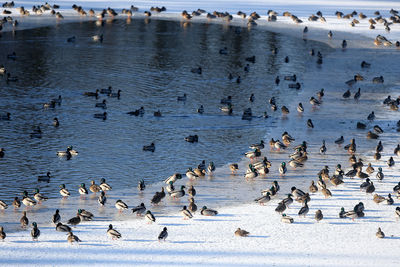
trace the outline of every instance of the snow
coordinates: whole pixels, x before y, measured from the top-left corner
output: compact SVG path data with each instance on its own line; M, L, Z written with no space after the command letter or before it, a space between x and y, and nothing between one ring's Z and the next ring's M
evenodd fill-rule
M115 210L114 221L105 220L101 212L95 210L95 220L78 225L73 231L83 242L79 245L67 243L65 233L56 232L51 224L39 225L41 232L38 243L31 240L29 231L7 232L6 242L0 242L0 264L45 266L50 265L141 265L164 266L170 265L247 266L398 266L399 224L394 217L394 209L399 205L396 198L394 206L373 203L372 196L359 191L360 178L344 179L345 183L336 187L328 186L333 196L326 200L320 192L311 195L310 211L306 218L300 218L296 215L302 204L294 202L285 213L294 218L294 224L285 224L280 221L280 215L273 210L293 185L307 192L311 180L316 180L316 173L325 165L329 165L332 174L337 163L341 163L345 171L349 169L348 155L343 148L333 144L334 139L344 135L346 145L354 135L358 146L357 155L361 155L365 165L371 161L374 168L383 167L386 178L381 182L376 181L374 172L371 178L379 195L386 196L398 182L398 165L388 169L386 163L399 139L395 124L398 119L398 112L391 111L381 103L387 95L397 96L399 92L398 71L393 69L391 64L399 51L394 48L375 48L371 40L378 34L384 35L391 41L399 40L399 25L391 25L391 33L386 33L381 25L377 25L377 30L371 31L365 21L353 28L348 25L349 20L339 20L333 15L337 9L345 13L355 10L362 11L368 16L372 16L375 10L380 10L386 17L390 8L399 9L400 3L396 1L308 1L289 0L282 4L275 1L204 1L200 3L185 1L138 1L133 3L142 11L134 16L141 18L143 10L153 6L166 6L168 12L152 16L164 19L182 19L176 14L184 9L192 11L198 8L234 12L241 10L248 13L256 11L263 15L256 29L266 29L324 42L333 47L339 47L343 38L348 40L349 48L345 51L337 49L325 55L322 67L315 66L313 61L306 73L301 73L302 90L296 95L288 106L291 112L287 117L280 119L276 126L265 139L278 138L286 130L296 138L296 144L306 139L309 143L310 158L303 169L290 169L283 178L277 172L280 161L287 161L288 152L271 152L268 146L263 151L272 162L271 174L253 181L244 181L243 175L249 162L246 158L240 163L238 176L231 176L227 166L218 169L214 175L216 180L226 180L226 188L204 192L207 180L192 182L184 178L183 183L195 184L199 195L195 197L200 209L204 202L208 207L217 209L219 213L216 217L204 217L197 212L192 220L183 220L179 211L182 206L187 204L187 198L177 201L165 198L164 205L176 205L176 212L164 214L160 208L155 213L157 223L147 224L145 220L132 215L127 211L121 215ZM380 136L385 148L382 160L374 162L373 157L376 141L365 139L366 131L355 130L355 122L364 121L371 110L376 112L377 120L367 126L381 125L386 132ZM63 10L75 3L87 8L103 9L107 7L128 8L132 2L86 1L60 1L65 21L88 20L76 16L74 12ZM362 96L359 102L340 99L347 86L343 83L358 72L365 76L365 81L359 83L362 87ZM261 190L269 187L273 180L278 180L281 185L281 192L265 207L252 202ZM37 27L57 23L50 15L22 17L16 16L21 22L19 28ZM299 26L289 20L279 16L278 22L270 23L265 20L265 14L267 9L273 9L280 13L287 10L299 16L305 22ZM354 221L338 218L341 206L350 211L361 200L366 205L365 217ZM221 197L216 194L220 190L222 194L247 194L249 202L227 205L219 205L209 199ZM313 110L307 100L321 88L325 88L324 104ZM320 10L325 14L327 23L307 22L307 16ZM122 240L112 241L105 233L110 223L122 234ZM158 242L157 237L163 227L167 227L169 235L166 242ZM385 77L385 85L372 85L371 79L383 73ZM250 232L250 237L236 237L233 232L239 227ZM328 151L326 155L317 154L323 138L327 142ZM306 109L304 115L300 116L295 111L298 102L302 102ZM317 209L322 209L324 219L317 223L313 217ZM361 70L359 66L362 59L372 63L371 69ZM305 123L311 117L317 127L312 130L306 129ZM387 238L377 239L375 234L380 226ZM16 6L23 5L27 8L36 2L27 1L17 2ZM61 210L62 222L74 215ZM329 29L334 32L334 39L330 42L325 34ZM232 23L245 26L245 21L235 17ZM302 33L304 26L309 26L310 30L306 37ZM196 18L192 21L205 22L206 18ZM21 213L17 210L12 216L19 218ZM260 180L266 187L258 188ZM113 197L117 199L116 192L109 192ZM3 213L12 213L11 208ZM353 94L357 88L351 88ZM329 132L323 130L334 129Z

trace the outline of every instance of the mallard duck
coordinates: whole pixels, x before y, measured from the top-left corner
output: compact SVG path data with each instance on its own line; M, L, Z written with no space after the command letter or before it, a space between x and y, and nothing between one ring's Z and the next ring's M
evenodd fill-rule
M323 219L323 215L321 210L317 210L315 214L315 220L318 222L322 220Z
M288 194L286 198L285 198L281 201L284 205L285 204L286 207L288 207L293 203L292 194Z
M211 161L208 166L207 169L207 173L210 175L214 172L216 168L213 162Z
M368 168L367 166L366 171L369 175L373 173L374 172L374 168L372 167L371 163L368 163Z
M371 182L369 178L367 178L360 186L360 190L363 191L365 191L367 187L371 184Z
M163 183L169 184L170 182L175 183L177 180L182 179L182 175L178 173L176 173L172 175L163 181L165 182Z
M345 146L344 149L348 151L350 153L354 154L356 152L356 148L355 139L353 139L355 138L351 139L351 143Z
M289 224L294 223L294 219L292 217L285 215L287 214L282 214L281 220L283 223L287 223Z
M286 115L290 113L289 109L285 106L282 106L281 109L283 115Z
M31 206L35 206L37 204L35 200L31 199L28 195L27 191L24 191L23 194L22 202L25 206L29 207Z
M331 179L330 180L331 183L335 186L337 186L345 182L342 179L343 176L339 176L333 175Z
M155 150L155 144L153 143L149 144L151 145L143 146L143 151L147 151L154 152Z
M321 105L321 101L318 100L312 96L309 101L311 105L316 106L317 106Z
M182 208L181 212L184 218L184 220L191 219L193 217L192 213L188 210L186 206L183 206L183 210Z
M81 221L81 216L79 216L79 212L78 211L77 216L73 217L67 221L67 225L68 224L75 226L78 225Z
M248 231L238 228L235 232L234 231L235 236L246 237L250 234Z
M322 146L320 148L320 152L321 154L325 154L327 150L325 143L325 140L323 140Z
M258 143L252 144L248 147L255 150L259 150L264 148L265 147L263 139L262 141L261 139L260 143Z
M127 210L128 209L128 205L121 200L120 199L116 201L115 206L121 213L123 210Z
M49 172L46 173L48 174L44 175L38 176L38 181L49 182L51 177L51 173Z
M279 168L279 172L282 176L283 175L287 172L286 163L284 162L282 162Z
M305 192L301 191L303 190L297 189L297 188L293 186L291 189L291 195L296 199L301 197L305 195Z
M97 113L92 116L95 118L105 120L107 119L107 114L109 113L105 112L102 112L104 113Z
M52 217L52 221L55 225L56 224L61 221L61 217L59 213L59 211L60 210L56 209L55 213Z
M299 210L298 215L301 216L306 217L307 213L309 212L309 208L307 204L307 201L305 201L302 208Z
M282 135L282 139L284 143L289 144L293 142L294 141L296 140L289 134L289 133L285 131Z
M170 181L168 185L167 184L166 189L169 194L174 191L175 191L175 188L172 181Z
M180 190L177 190L170 193L170 196L174 199L178 199L184 196L185 195L185 191L184 190L185 186L182 185Z
M199 177L204 177L206 172L205 173L205 169L203 169L195 168L193 171L195 174L196 175Z
M373 193L375 190L375 188L372 181L371 181L369 185L366 187L365 192L368 193Z
M302 203L307 202L305 201L309 202L311 201L310 194L308 193L304 193L306 194L296 199L297 202Z
M252 179L257 177L258 176L258 172L257 171L253 166L252 164L249 164L249 168L247 169L245 175L243 176L247 179Z
M34 192L35 192L34 197L39 203L43 201L49 200L47 199L49 198L45 196L40 193L39 194L39 190L37 187Z
M98 203L102 206L104 206L107 200L106 195L105 197L105 192L103 191L101 191L100 196L98 198Z
M282 201L280 202L279 202L277 207L276 207L275 211L281 214L285 211L287 207L283 201Z
M344 138L342 135L341 137L335 140L335 144L338 144L339 145L344 143Z
M307 126L310 128L314 128L314 127L313 123L311 119L308 119L307 122Z
M393 198L392 198L390 193L389 193L387 198L386 199L386 204L389 205L393 205L394 201Z
M367 139L378 139L379 137L380 136L370 131L368 131L367 135Z
M183 139L187 142L192 143L198 142L198 135L190 135L186 137Z
M188 192L189 196L194 197L196 195L196 191L193 185L191 185L188 190Z
M341 176L345 175L344 174L343 170L341 168L341 164L337 164L334 175Z
M373 199L374 202L378 204L386 200L385 197L381 196L377 194L374 194Z
M340 212L339 213L339 218L345 218L346 211L345 213L344 207L342 207Z
M81 183L80 187L79 187L78 191L80 195L86 195L88 194L88 190L86 188L84 183Z
M162 186L161 191L162 192L156 192L152 199L151 198L151 203L155 205L159 204L161 201L165 196L164 188ZM170 183L172 182L171 180Z
M95 184L95 182L96 181L92 180L89 189L91 192L96 193L101 191L101 187L99 185Z
M40 236L40 231L38 227L37 228L37 224L38 223L34 222L32 224L33 229L31 230L31 234L33 241L38 241L38 237Z
M135 211L137 216L141 216L146 212L146 208L144 203L141 203L140 205L134 208L132 208L132 213L135 213Z
M387 165L390 167L394 166L395 164L393 157L390 157L388 161L387 160Z
M145 215L145 217L148 222L148 223L152 223L156 221L155 217L154 216L151 212L152 211L148 210L147 211Z
M313 180L312 179L311 184L309 188L309 191L312 193L316 193L318 191L318 187L315 185Z
M8 206L4 201L0 200L0 209L7 209L8 207Z
M200 177L191 169L193 168L188 168L187 173L186 171L186 175L189 179L193 179L191 180L196 179Z
M357 171L356 176L359 178L364 179L369 177L369 175L361 171L361 168L358 168Z
M3 226L0 226L0 239L3 240L6 238L6 233L4 231Z
M398 182L398 184L393 187L393 192L395 192L400 190L400 182Z
M394 150L394 154L400 157L400 144L398 144Z
M102 102L98 103L95 104L95 108L96 107L104 109L107 109L107 105L106 102L107 102L105 98Z
M397 220L400 219L400 207L396 207L395 211L395 215Z
M325 197L326 198L328 198L332 196L332 194L330 190L326 188L326 185L322 187L321 191L322 193Z
M167 227L164 227L160 234L159 234L158 238L159 242L161 241L165 241L165 240L168 236Z
M121 99L120 98L122 90L118 90L117 93L110 92L112 93L107 94L109 97Z
M112 224L110 224L108 229L107 231L107 235L113 239L113 240L121 238L122 236L117 230L113 229L113 228Z
M75 235L74 235L70 230L67 238L67 241L71 244L74 242L81 242L81 240Z
M279 152L282 148L283 150L287 148L287 146L280 141L278 140L274 141L273 139L270 140L275 142L273 144L274 148L278 150Z
M290 160L289 163L290 166L294 168L303 167L304 167L304 164L299 162L295 160Z
M65 198L69 196L70 196L70 192L66 189L65 184L61 184L59 187L61 188L59 192L60 192L61 195Z
M144 190L146 186L145 187L145 183L143 179L142 179L138 182L138 186L137 187L139 191L143 191Z
M384 238L385 236L384 232L382 231L380 227L379 227L377 232L376 233L376 237L379 238Z
M26 228L29 224L29 220L26 215L26 211L23 211L23 215L20 219L20 223L22 228Z
M255 199L256 200L253 200L261 205L265 205L265 203L269 202L271 200L270 195L270 194L268 191L266 195L262 195L262 196Z
M200 213L202 214L200 215L209 216L214 216L218 214L218 212L216 210L210 209L205 206L203 206Z
M15 197L13 202L12 205L13 205L15 209L20 207L21 206L21 202L18 197Z
M229 165L229 169L230 169L232 174L237 173L238 168L239 169L238 165L239 164L233 163Z
M197 204L196 206L194 198L189 198L189 205L188 209L192 212L193 212L193 213L197 211Z
M70 232L72 229L67 225L65 225L60 222L58 222L56 226L56 231L61 232Z
M297 111L300 113L303 113L304 112L304 108L302 104L303 103L299 103L297 107Z

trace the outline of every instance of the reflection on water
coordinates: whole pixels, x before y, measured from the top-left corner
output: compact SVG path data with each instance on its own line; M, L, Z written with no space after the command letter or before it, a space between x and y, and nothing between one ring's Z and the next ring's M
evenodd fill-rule
M310 60L307 52L311 46L325 54L329 52L329 48L317 44L272 33L214 24L189 24L184 27L178 22L155 20L133 20L129 23L120 19L99 26L94 22L74 23L17 32L14 37L10 32L2 35L3 48L0 52L0 61L13 76L18 76L17 83L0 81L0 113L11 112L12 121L1 121L0 147L6 148L6 157L0 160L0 199L10 202L24 190L31 192L37 187L46 195L55 199L49 201L49 206L71 207L93 205L97 208L97 203L89 197L78 200L78 187L80 183L105 178L115 188L108 201L114 203L117 198L133 197L131 206L143 200L149 200L159 185L148 188L144 195L137 195L136 185L141 178L148 184L156 184L175 172L184 173L188 167L197 166L202 160L213 161L218 166L241 159L249 144L257 142L266 136L276 124L276 113L267 119L262 118L263 111L270 113L268 99L275 95L280 105L288 103L298 93L293 89L287 89L287 84L274 85L276 75L297 73L300 78ZM101 95L98 99L83 96L83 92L104 88L112 86L115 91L122 90L121 99ZM219 176L209 183L199 185L206 200L208 188L219 188L226 183L235 186L226 176ZM224 115L219 111L220 99L229 95L233 97L233 116ZM80 154L69 161L56 157L56 151L63 150L71 144ZM94 104L107 99L108 118L104 121L93 118L93 114L104 112ZM61 200L58 192L60 183L65 183L77 200ZM51 109L43 109L42 104L62 94L62 105ZM29 134L37 124L41 127L44 136L40 139L31 139ZM240 120L243 110L250 107L256 117L251 121ZM48 171L54 176L49 183L37 183L37 175L43 175ZM250 72L244 72L245 58L256 55L256 64L250 63ZM125 114L142 106L146 109L143 117ZM194 134L199 135L199 142L194 144L185 142L184 137ZM153 142L157 145L154 153L142 151L142 147ZM104 33L104 43L93 42L91 36ZM17 55L17 61L7 60L6 55L14 51ZM202 75L191 73L190 69L202 66ZM53 117L59 117L60 127L56 128L52 126ZM186 102L178 102L176 97L185 94L189 97ZM195 112L200 105L204 105L205 113L201 115ZM153 117L153 111L161 110L162 118ZM68 43L66 39L76 35L76 43ZM251 104L248 100L251 93L255 94L255 102ZM226 47L228 55L219 55L219 50ZM100 211L109 216L115 212L106 210ZM278 48L279 54L271 53L272 48ZM234 82L237 76L241 76L241 83ZM235 78L231 81L227 78L230 72ZM289 56L290 62L284 63L285 56ZM207 197L218 200L218 196L210 195ZM231 197L221 194L221 200Z

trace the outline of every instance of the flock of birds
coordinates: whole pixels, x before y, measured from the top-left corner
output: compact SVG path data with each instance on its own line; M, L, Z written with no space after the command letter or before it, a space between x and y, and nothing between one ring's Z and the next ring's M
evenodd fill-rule
M354 137L344 148L350 155L351 170L345 172L339 163L331 174L328 165L318 172L318 182L312 181L307 192L293 186L274 210L280 214L283 223L293 223L295 219L283 213L295 201L303 204L297 215L305 217L308 213L312 194L320 192L328 199L333 193L327 188L329 183L335 187L345 183L344 177L366 179L360 185L360 189L370 195L375 192L375 186L370 178L376 172L376 177L380 182L385 178L381 167L376 171L370 162L366 167L361 158L356 158L357 145ZM185 220L191 219L198 208L195 202L196 189L192 186L185 191L186 187L183 185L176 189L174 183L183 178L183 174L175 173L164 181L166 185L151 198L151 205L157 205L168 195L173 199L179 199L187 194L190 196L188 205L183 206L180 212ZM250 145L251 151L244 153L251 161L244 175L245 179L251 179L268 174L272 164L262 153L267 143L262 142ZM81 241L73 232L71 226L76 226L82 222L94 220L94 215L89 211L80 208L75 217L68 219L65 225L62 221L58 208L51 219L57 231L68 233L67 241L71 243ZM289 155L290 160L279 164L279 173L283 176L288 172L287 164L294 168L302 168L308 159L307 142L303 142L293 148L295 152ZM81 196L87 195L90 191L94 194L100 193L97 199L100 206L107 204L107 194L112 188L103 177L98 185L93 180L88 190L83 182L77 190ZM32 199L25 190L21 201L17 196L12 204L15 209L21 208L21 202L28 209L49 199L36 189ZM188 179L193 180L212 174L216 168L212 161L207 166L203 160L195 169L189 168L185 174ZM272 152L286 151L295 140L288 132L284 132L280 140L270 139L269 144ZM388 20L382 17L378 11L373 14L378 17L368 19L373 30L377 22L383 24L389 33L391 24L400 22L398 11L391 9L391 16ZM276 198L280 188L278 181L274 181L271 187L262 191L260 196L254 202L264 205ZM365 206L361 201L348 211L342 207L337 215L341 218L349 218L354 219L364 217ZM119 14L109 7L98 14L92 9L87 12L81 7L74 5L73 9L83 16L90 15L102 19L107 15L113 18ZM377 203L384 202L390 206L394 203L391 193L400 199L400 181L387 196L373 195L373 201ZM112 98L121 98L121 90L115 92L111 86L105 89L99 89L94 92L85 92L84 96L97 98L102 94ZM155 222L157 218L142 203L132 209L132 213L142 216L150 223ZM59 19L63 16L54 10L60 6L46 4L39 6L34 6L31 12L39 14L49 11ZM322 89L308 99L311 106L315 107L323 105L325 90ZM301 89L296 74L283 77L289 88ZM221 111L231 114L233 105L231 96L221 99ZM79 154L70 145L66 150L58 151L57 155L68 160ZM369 139L377 139L384 131L379 125L375 125L365 136ZM232 15L215 11L206 15L209 20L218 17L228 21L232 20ZM389 96L382 102L393 110L398 110L400 98L393 99ZM43 104L43 108L54 108L62 103L62 96ZM352 80L344 82L351 88L366 78L357 73ZM113 240L123 236L110 224L106 232ZM37 241L41 233L36 222L32 222L31 237ZM189 14L186 10L181 15L187 20L207 12L200 9ZM200 214L206 216L218 216L218 211L205 207L200 209ZM390 46L391 42L379 34L375 40L376 45ZM123 200L116 200L115 205L116 209L122 212L130 208ZM255 11L249 15L248 25L255 25L260 16ZM12 77L5 67L1 65L0 74L7 74L7 82L17 81L17 77ZM25 229L30 225L26 210L20 220L21 227ZM379 160L384 146L379 142L375 149L374 159ZM308 20L327 22L319 10L316 15L310 16ZM61 197L68 198L71 194L63 183L59 190ZM30 134L31 138L41 138L42 132L38 125ZM244 110L242 119L250 121L253 117L251 108ZM337 18L350 19L356 16L357 12L345 15L341 12L336 12ZM277 100L273 96L269 101L272 112L278 111ZM256 56L245 58L248 63L244 69L245 73L250 71L250 63L255 63ZM133 116L142 116L145 112L143 107L127 113ZM167 239L168 233L165 226L157 237L159 241ZM139 9L133 6L129 9L125 9L121 12L129 17ZM248 231L238 228L233 234L244 237L250 235ZM296 24L302 22L298 17L288 12L284 12L283 16L291 17ZM377 84L385 83L383 76L372 77L372 83ZM270 10L268 14L268 21L276 21L278 14ZM198 142L198 135L190 135L184 140L191 143ZM324 139L319 150L319 154L325 154L328 149ZM52 175L49 171L46 175L37 177L39 181L49 181ZM324 218L322 210L318 209L315 214L315 220L319 221ZM107 112L93 114L95 118L107 120ZM107 100L95 104L96 108L107 109ZM155 143L142 147L146 151L155 152ZM239 169L239 164L231 164L229 168L234 175ZM152 12L160 12L167 11L165 7L151 7ZM17 20L5 18L0 25L9 22L13 22L13 27L17 26ZM22 16L31 14L24 7L17 8ZM290 113L289 107L282 106L281 110L283 117ZM190 70L194 74L202 75L202 66ZM361 90L359 87L352 97L357 101L361 96ZM357 122L357 129L366 129L370 124ZM296 108L298 113L304 113L304 103L299 103ZM344 137L340 136L334 143L340 147L344 143ZM145 190L146 186L142 179L137 186L139 191ZM372 123L376 117L373 110L366 119ZM11 120L11 114L7 113L0 116L3 121ZM400 158L400 144L394 148L394 154ZM323 55L317 51L317 63L322 64ZM307 128L315 128L313 120L307 119ZM395 165L395 160L391 157L387 162L388 168ZM369 68L372 64L362 60L361 68ZM352 94L350 89L343 93L343 98L350 98ZM0 225L0 239L5 240L6 234ZM375 235L379 238L385 238L380 227ZM14 8L14 2L2 4L4 8ZM94 41L103 41L103 35L93 36ZM400 206L394 210L396 218L400 218ZM0 200L0 209L7 209L8 205ZM227 48L222 48L219 52L222 56L228 53ZM0 158L5 157L5 148L0 148ZM187 95L177 97L177 101L186 101ZM59 127L60 123L56 117L53 121L54 127ZM248 16L240 11L236 14L244 19ZM7 58L15 60L17 55L13 52ZM351 22L352 27L360 22L354 18ZM196 111L201 114L205 111L202 105ZM153 113L157 117L163 116L159 110ZM249 98L250 103L254 101L255 97L252 93ZM342 48L346 49L347 41L343 39ZM362 13L358 13L360 19L368 18ZM2 14L11 14L9 10L4 9ZM276 85L280 83L279 75L275 80ZM308 27L304 27L303 34L308 33ZM236 82L241 83L241 77L237 76ZM327 37L332 38L333 34L330 30ZM66 41L72 42L76 39L72 37ZM151 12L145 11L146 16L151 16ZM311 50L310 54L314 57L315 51ZM284 62L288 63L290 59L286 57ZM235 79L230 73L228 79ZM397 124L400 130L400 119ZM276 48L272 53L278 53ZM398 41L395 46L400 46ZM269 117L265 112L264 117Z

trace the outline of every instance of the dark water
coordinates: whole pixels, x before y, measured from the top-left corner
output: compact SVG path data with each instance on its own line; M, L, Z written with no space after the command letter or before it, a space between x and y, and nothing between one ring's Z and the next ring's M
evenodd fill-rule
M155 20L132 20L131 24L121 19L99 26L94 22L74 23L11 33L3 33L1 40L0 61L19 81L6 83L5 79L0 80L0 113L11 112L12 121L0 121L0 146L6 149L6 157L0 160L0 199L9 201L24 190L31 191L38 186L46 196L59 198L58 185L64 182L74 195L78 195L78 184L105 177L115 190L130 189L135 193L137 182L142 178L148 183L155 183L163 180L174 172L184 173L188 167L194 167L203 160L216 162L217 167L241 159L249 144L263 139L274 125L276 116L266 119L261 117L264 111L271 113L267 100L274 95L282 105L298 93L286 85L275 86L274 81L276 75L297 73L300 79L308 64L316 65L307 54L311 46L326 53L327 47L274 33L221 25L195 24L183 25L178 22ZM120 100L102 95L97 99L82 96L84 91L93 91L110 86L122 92ZM220 99L232 95L234 107L232 117L219 112ZM68 161L56 157L56 151L65 149L69 144L79 151L79 155ZM104 121L93 118L93 114L104 111L93 106L104 99L107 100L108 119ZM44 109L42 104L62 94L62 105L51 109ZM241 120L241 114L246 107L251 107L256 118L251 121ZM41 139L30 139L31 128L39 124L44 134ZM38 183L36 177L49 171L54 176L49 183ZM137 109L142 105L146 111L143 117L130 116L125 113ZM245 58L256 55L256 64L250 63L250 72L244 73ZM193 134L199 135L199 143L193 144L184 141L184 137ZM154 153L142 151L142 146L153 142L157 145ZM93 42L91 36L104 33L104 43ZM227 79L229 73L243 78L240 84ZM191 73L190 69L202 66L203 71L201 75ZM14 51L17 55L17 61L8 60L6 55ZM52 125L53 117L59 117L60 127L56 129ZM202 116L195 112L200 105L204 105L205 112ZM178 102L177 97L187 93L187 102ZM228 47L228 55L219 55L219 49ZM67 37L76 36L76 43L66 43ZM153 112L159 109L163 113L161 118L154 117ZM255 93L255 103L250 103L248 99L251 93ZM278 48L279 53L275 55L270 52L272 48ZM283 63L286 55L290 58L290 63Z

